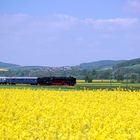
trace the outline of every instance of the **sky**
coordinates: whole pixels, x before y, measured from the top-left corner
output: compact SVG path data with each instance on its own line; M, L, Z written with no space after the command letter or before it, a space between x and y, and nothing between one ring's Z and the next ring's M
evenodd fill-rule
M0 0L0 62L7 62L21 65L50 66L70 66L77 65L84 62L91 62L101 60L127 60L140 57L140 0L79 0Z

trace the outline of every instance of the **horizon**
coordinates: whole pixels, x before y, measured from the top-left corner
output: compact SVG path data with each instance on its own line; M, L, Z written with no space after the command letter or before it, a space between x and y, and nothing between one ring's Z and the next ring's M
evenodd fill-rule
M14 1L6 0L1 0L0 3L0 62L11 63L16 64L24 66L47 66L51 67L70 66L74 66L79 64L104 60L128 60L140 57L140 0L121 0L115 1L109 0L103 1L99 0L91 1L93 0L84 1L76 0L78 1L70 0L66 1L62 0L58 1L54 0L35 0L37 1L32 0L28 1L28 0L21 1L13 0Z
M27 66L36 67L71 67L81 65L79 64L93 63L104 61L126 61L138 59L140 58L132 58L132 59L118 60L99 60L95 61L83 62L80 63L75 65L67 65L55 66L41 65L23 65L10 62L4 62L0 61L0 63L4 63L16 65L23 67L27 67L25 66L29 67Z

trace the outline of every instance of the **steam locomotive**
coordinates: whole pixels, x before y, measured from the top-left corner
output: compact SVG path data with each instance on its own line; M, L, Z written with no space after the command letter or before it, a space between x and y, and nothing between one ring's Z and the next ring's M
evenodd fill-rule
M11 85L22 84L39 85L48 85L46 86L55 85L63 85L74 86L76 83L76 78L72 77L0 77L0 84L7 84Z

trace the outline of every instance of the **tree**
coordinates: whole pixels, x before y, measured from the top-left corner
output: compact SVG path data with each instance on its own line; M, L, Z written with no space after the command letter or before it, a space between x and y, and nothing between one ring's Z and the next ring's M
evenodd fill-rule
M137 82L138 78L138 74L136 73L132 73L130 76L130 81L133 83Z
M85 82L92 83L92 78L93 80L92 76L92 72L90 71L85 70L83 71L84 77Z
M92 73L92 79L96 79L97 75L97 74L96 70L93 70Z
M115 75L115 79L120 82L121 81L125 80L124 79L124 75L121 73L117 73L119 74Z
M106 70L103 70L98 72L97 77L99 79L111 79L112 77L112 70L110 69Z
M84 78L85 82L92 83L92 80L95 79L96 79L97 75L97 74L96 70L89 70L91 71L87 70L83 70L82 73L84 76Z
M86 77L85 75L85 82L92 83L92 76L91 78L88 74Z

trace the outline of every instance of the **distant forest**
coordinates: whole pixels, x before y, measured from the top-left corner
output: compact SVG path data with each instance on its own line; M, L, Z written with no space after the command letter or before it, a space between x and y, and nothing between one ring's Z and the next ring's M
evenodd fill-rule
M7 69L5 70L0 70L0 76L16 76L20 77L24 76L24 77L28 76L33 77L44 77L55 76L60 77L71 76L76 78L80 80L84 80L88 82L90 82L95 79L115 79L119 81L122 81L126 79L130 80L132 82L140 82L140 58L137 59L116 61L108 60L100 61L88 63L84 63L77 66L71 66L73 67L66 66L68 67L52 67L32 66L21 66L5 63L0 62L0 68L3 69Z

